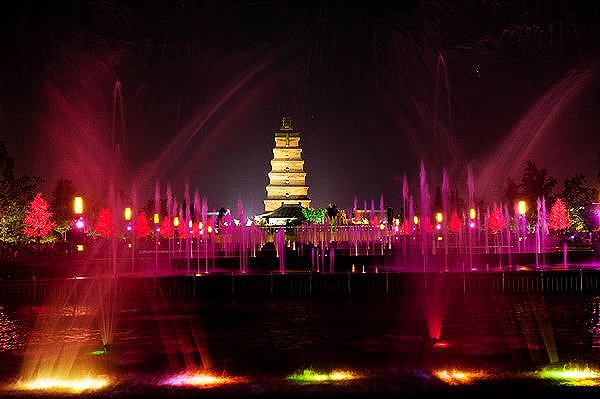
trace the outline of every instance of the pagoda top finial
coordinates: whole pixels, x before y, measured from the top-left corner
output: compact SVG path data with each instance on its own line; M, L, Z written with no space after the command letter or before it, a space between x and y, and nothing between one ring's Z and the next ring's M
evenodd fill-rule
M282 119L281 130L293 130L292 121L292 119L291 118L287 116L283 116Z

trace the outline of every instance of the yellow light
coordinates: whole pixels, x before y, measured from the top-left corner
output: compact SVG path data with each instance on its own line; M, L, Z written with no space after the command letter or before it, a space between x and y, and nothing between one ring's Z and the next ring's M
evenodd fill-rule
M212 233L213 229L212 226L208 226L207 231L209 232L207 233Z
M379 227L381 231L382 229L382 232L385 228L385 226L382 222Z
M438 236L437 239L438 241L442 241L443 239L443 237L442 236Z
M80 244L78 244L77 243L76 248L78 252L83 252L84 250L84 245Z
M415 225L418 225L419 224L419 220L418 216L415 215L413 218L413 221Z
M173 221L173 225L176 227L178 227L180 222L178 217L176 216L175 216Z
M443 219L443 214L441 212L437 212L435 216L436 218L437 223L442 223L444 218Z
M126 221L130 221L132 217L132 209L130 207L126 207L124 210L124 218Z
M521 200L519 200L517 206L519 215L525 215L527 211L527 205L525 201Z
M91 390L97 390L107 387L110 381L105 377L88 377L76 379L48 378L43 378L35 379L23 382L18 382L15 386L15 388L20 390L53 391L66 391L74 393L78 393Z
M75 215L81 215L83 212L84 205L83 202L83 198L79 196L75 197L74 196L73 205L73 210Z
M480 371L470 371L453 369L451 370L447 370L437 370L433 372L433 375L442 381L450 385L454 385L469 384L479 379L484 379L488 377L487 373Z
M171 377L163 382L165 385L178 386L192 386L202 388L208 388L220 385L244 382L244 379L239 377L230 377L223 375L218 375L202 372L186 372Z
M202 230L204 226L202 222L199 222L198 225L198 229L201 230Z
M400 224L400 219L396 218L394 220L394 224L395 226L399 226Z
M476 212L475 208L470 208L469 213L469 219L474 220L476 219Z
M159 224L160 220L159 214L158 213L154 213L153 218L154 225L155 224Z
M191 220L189 220L188 223L188 227L191 228L192 228L193 224Z

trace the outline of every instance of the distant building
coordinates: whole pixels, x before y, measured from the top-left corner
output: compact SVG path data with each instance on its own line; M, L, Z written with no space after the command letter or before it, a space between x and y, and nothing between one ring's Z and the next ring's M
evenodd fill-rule
M303 167L304 163L301 156L302 149L300 147L300 133L293 129L292 122L289 117L283 117L281 126L279 131L275 132L275 146L273 150L274 157L271 161L271 171L268 175L270 184L266 187L267 197L264 201L265 208L265 212L271 212L279 208L284 205L299 205L306 208L310 207L311 201L308 196L308 187L306 184L306 174Z

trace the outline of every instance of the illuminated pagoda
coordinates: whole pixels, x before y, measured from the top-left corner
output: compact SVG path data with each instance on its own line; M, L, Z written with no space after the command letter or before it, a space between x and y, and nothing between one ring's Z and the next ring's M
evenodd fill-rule
M271 212L285 205L298 205L307 208L311 206L311 201L308 196L308 187L305 182L306 174L304 171L304 162L301 157L300 138L300 133L294 130L292 124L292 120L288 117L283 117L281 126L279 131L275 132L275 146L273 150L274 157L271 161L271 171L268 175L270 184L266 187L267 197L264 201L265 208L265 212Z

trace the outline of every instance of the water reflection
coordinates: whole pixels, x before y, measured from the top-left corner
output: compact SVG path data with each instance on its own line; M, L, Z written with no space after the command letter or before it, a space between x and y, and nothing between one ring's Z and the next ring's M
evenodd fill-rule
M23 333L20 330L16 322L12 316L8 314L4 308L0 306L0 352L4 352L18 349L23 347L24 343Z

